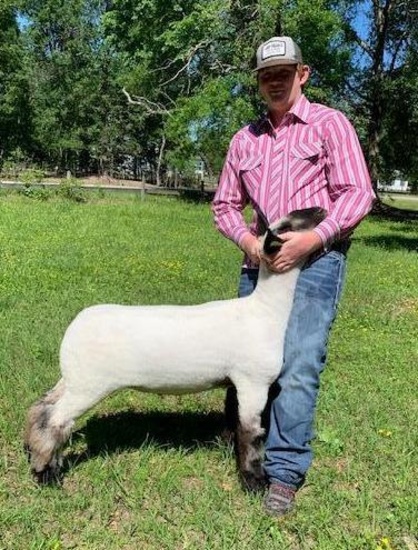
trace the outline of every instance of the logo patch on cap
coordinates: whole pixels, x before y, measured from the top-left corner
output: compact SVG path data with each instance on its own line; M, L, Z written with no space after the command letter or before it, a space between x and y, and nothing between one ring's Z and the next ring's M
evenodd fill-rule
M264 60L271 58L271 57L284 56L286 55L286 42L279 40L275 41L271 41L264 45L261 54L261 59Z

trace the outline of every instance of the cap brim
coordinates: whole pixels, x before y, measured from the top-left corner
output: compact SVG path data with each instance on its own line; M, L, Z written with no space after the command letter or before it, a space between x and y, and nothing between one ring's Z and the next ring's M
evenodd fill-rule
M287 59L279 60L275 59L277 60L272 60L264 62L264 63L253 70L253 72L257 72L265 68L274 67L274 66L291 65L297 65L303 63L300 61L293 60Z

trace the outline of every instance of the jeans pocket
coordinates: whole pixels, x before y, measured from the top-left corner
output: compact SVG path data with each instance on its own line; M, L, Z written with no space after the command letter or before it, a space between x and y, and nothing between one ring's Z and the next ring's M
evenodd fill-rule
M324 308L332 310L334 317L340 299L344 284L346 269L346 258L341 252L335 251L331 251L322 255L306 265L302 271L298 281L297 292L303 299L311 302L318 302L322 303Z

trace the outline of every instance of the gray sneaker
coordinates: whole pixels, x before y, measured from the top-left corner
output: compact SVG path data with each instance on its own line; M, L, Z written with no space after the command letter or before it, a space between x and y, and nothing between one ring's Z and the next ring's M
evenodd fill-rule
M273 481L269 487L268 492L264 500L264 506L265 510L269 515L279 517L283 516L289 513L294 508L296 490L292 488Z

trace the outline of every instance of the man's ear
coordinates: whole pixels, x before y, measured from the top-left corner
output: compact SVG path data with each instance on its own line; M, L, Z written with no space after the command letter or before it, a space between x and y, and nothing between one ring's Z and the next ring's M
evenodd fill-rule
M267 229L264 240L263 245L263 253L267 255L273 254L277 253L280 249L284 241L279 237L273 233L270 229Z
M310 76L311 72L311 68L307 65L300 65L298 68L298 72L301 86L304 86L307 82Z

